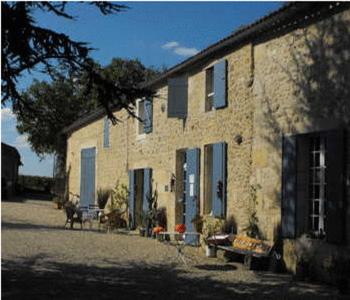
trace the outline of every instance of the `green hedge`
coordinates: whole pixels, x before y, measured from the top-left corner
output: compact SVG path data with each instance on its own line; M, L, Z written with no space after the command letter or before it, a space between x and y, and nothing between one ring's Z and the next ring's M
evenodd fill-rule
M54 179L50 177L38 176L23 175L19 175L18 182L18 183L24 191L25 190L31 190L50 193L52 189L54 183Z

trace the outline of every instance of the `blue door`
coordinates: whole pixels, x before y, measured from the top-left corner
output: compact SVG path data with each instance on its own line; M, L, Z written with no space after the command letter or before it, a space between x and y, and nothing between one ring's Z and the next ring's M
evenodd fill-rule
M195 148L193 149L188 149L186 152L186 187L185 210L185 223L187 232L196 232L193 222L193 220L199 212L199 179L200 153L200 149ZM194 245L198 244L198 237L194 235L186 236L185 242Z
M87 206L95 203L95 151L95 147L91 148L81 149L81 169L80 192L80 206Z

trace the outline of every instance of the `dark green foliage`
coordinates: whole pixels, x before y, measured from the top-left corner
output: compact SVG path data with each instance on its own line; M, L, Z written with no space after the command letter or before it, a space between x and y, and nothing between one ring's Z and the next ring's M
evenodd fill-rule
M198 214L192 219L191 223L192 222L193 223L196 230L196 232L201 233L202 233L203 229L203 223L204 221L202 216Z
M167 218L166 209L165 207L161 207L157 209L155 218L156 220L156 225L159 226L164 227L162 228L167 228Z
M99 104L98 97L99 91L101 87L95 84L91 86L89 84L89 75L85 72L79 77L73 77L67 78L57 75L51 83L35 81L21 96L23 102L28 109L24 109L20 111L18 107L14 107L14 111L17 116L17 128L20 133L28 135L28 140L33 150L40 156L47 154L65 155L65 138L60 135L61 131L67 126L71 124L81 116L97 108ZM109 65L103 68L94 63L92 67L100 70L101 75L109 81L130 90L136 90L138 82L144 82L158 74L156 70L146 68L137 60L126 60L114 58ZM109 97L108 92L105 97Z
M222 232L228 234L236 234L237 232L237 224L235 219L233 215L230 215L224 222L222 228Z
M64 127L67 126L77 119L81 113L91 111L96 105L93 100L87 101L81 97L74 84L73 80L60 77L51 83L35 81L26 92L22 94L23 101L35 111L34 115L31 110L24 110L20 114L15 108L14 111L17 115L17 129L22 134L27 134L31 147L40 157L46 154L61 153L65 153L65 147L64 140L60 139L59 134Z
M50 192L53 185L53 178L41 176L20 175L19 174L18 182L21 187L24 191L28 190L33 191L45 192L49 193Z
M98 205L100 209L104 209L111 194L111 190L110 189L106 189L100 188L97 191L97 199Z
M68 73L78 78L85 75L85 99L87 100L92 90L95 94L95 99L106 111L113 124L117 121L112 114L112 108L124 108L133 116L133 105L136 98L153 95L152 91L142 87L142 81L129 85L131 79L124 85L111 80L114 76L108 77L93 63L89 57L90 48L85 43L72 40L67 35L37 26L36 21L33 15L35 10L38 10L68 19L75 19L66 12L66 2L4 2L2 4L2 28L1 32L2 44L2 105L10 99L16 114L21 115L30 111L32 115L36 114L36 107L24 99L17 89L17 83L20 76L26 71L37 70L56 78L58 71L61 76L66 77ZM89 4L97 7L104 15L117 13L126 9L128 7L110 2L90 2Z

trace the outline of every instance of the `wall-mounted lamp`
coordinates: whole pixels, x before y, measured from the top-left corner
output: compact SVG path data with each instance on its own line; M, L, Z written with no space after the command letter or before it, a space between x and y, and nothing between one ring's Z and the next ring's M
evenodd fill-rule
M235 134L234 141L237 142L235 143L239 145L243 142L243 138L242 135L238 134L236 136Z
M175 188L176 178L174 174L172 174L170 180L170 191L173 192L175 191Z
M166 106L163 102L161 105L161 110L164 114L166 107Z

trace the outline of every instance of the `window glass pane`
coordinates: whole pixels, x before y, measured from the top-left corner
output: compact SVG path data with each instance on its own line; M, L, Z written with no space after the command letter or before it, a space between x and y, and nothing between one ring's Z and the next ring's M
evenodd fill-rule
M314 213L317 214L319 213L319 209L320 209L319 205L319 201L315 201L314 204Z
M320 183L321 179L321 170L319 169L315 169L314 172L314 182L316 183Z
M209 111L212 110L213 106L214 84L213 86L213 84L214 68L212 67L206 70L206 80L205 85L206 83L205 92L206 90L205 107L205 111Z
M315 151L319 151L320 149L320 137L315 137L314 140L314 149Z
M324 229L326 211L323 207L326 203L326 196L327 192L326 177L327 176L325 160L325 139L320 136L310 138L309 167L309 180L310 212L310 229L317 235L315 236L320 236L321 231Z
M319 226L319 217L314 217L314 226L313 228L316 232L318 230Z
M320 165L320 154L321 153L318 152L314 153L314 165L315 167L319 167Z
M320 185L315 185L313 186L314 192L313 198L315 199L319 199L320 197Z

